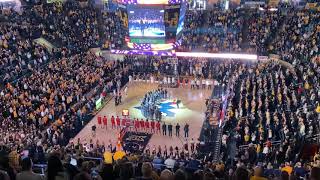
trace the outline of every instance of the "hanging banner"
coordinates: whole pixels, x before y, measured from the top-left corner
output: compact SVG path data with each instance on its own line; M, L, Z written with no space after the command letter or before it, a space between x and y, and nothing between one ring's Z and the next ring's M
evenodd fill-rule
M308 9L317 9L317 3L307 3L305 8Z
M268 6L269 5L271 7L277 7L280 1L281 0L269 0Z

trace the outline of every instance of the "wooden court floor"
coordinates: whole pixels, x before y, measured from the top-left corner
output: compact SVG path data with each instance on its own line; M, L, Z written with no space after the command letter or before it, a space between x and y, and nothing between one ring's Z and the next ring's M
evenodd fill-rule
M163 148L165 144L167 147L174 146L182 147L186 140L183 136L183 127L187 122L190 127L188 142L192 137L195 141L199 137L204 118L204 113L206 109L205 105L205 101L211 94L212 90L202 89L196 90L192 90L188 88L167 88L169 96L169 100L175 99L177 98L181 100L182 104L179 109L175 108L168 110L174 113L174 116L170 117L162 117L162 121L166 121L166 124L171 123L173 126L173 136L171 137L158 134L153 134L149 142L149 146L152 147L161 145ZM116 107L113 99L107 104L103 108L80 132L72 141L75 142L79 137L83 145L92 139L95 143L98 139L101 145L103 143L107 146L110 142L114 145L116 144L119 131L111 128L110 118L112 115L121 117L123 109L128 109L131 118L145 118L137 107L140 105L141 100L147 92L158 88L158 84L154 84L143 82L134 82L128 85L127 95L123 95L123 100L121 104ZM108 116L108 127L104 128L98 125L97 116ZM175 136L175 126L177 122L181 125L179 138ZM97 128L95 137L92 136L91 127L96 124Z

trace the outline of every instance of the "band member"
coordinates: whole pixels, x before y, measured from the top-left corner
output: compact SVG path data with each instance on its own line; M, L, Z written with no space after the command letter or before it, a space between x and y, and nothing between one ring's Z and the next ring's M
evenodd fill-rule
M98 126L101 127L102 127L102 120L101 116L98 116L97 120L98 122Z
M162 149L160 145L158 147L158 153L157 153L160 157L162 154Z
M155 123L153 119L150 124L151 124L151 133L155 133Z
M157 133L160 133L160 121L157 121L156 125L156 129Z
M118 115L116 119L117 127L118 128L120 128L120 119Z
M91 129L92 129L92 137L95 137L96 135L96 126L94 124Z
M115 129L116 128L115 124L115 120L114 116L111 117L112 129Z
M168 150L166 145L164 146L164 150L163 154L166 159L168 155Z
M195 143L193 137L190 142L191 148L191 152L194 153L195 147Z
M187 138L184 143L184 150L187 151L189 150L188 146L189 148L188 143Z
M140 122L140 126L142 131L146 130L145 129L145 127L144 124L145 126L143 119L141 119Z
M105 127L106 129L107 127L107 117L105 115L103 118L103 123Z
M169 149L170 154L168 155L173 156L173 152L174 150L172 146L170 146Z

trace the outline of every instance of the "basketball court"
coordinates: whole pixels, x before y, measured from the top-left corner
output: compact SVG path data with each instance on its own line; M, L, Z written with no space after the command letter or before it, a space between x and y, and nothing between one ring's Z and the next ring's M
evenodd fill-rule
M186 122L189 124L189 142L192 138L196 141L199 137L204 119L204 113L206 109L205 105L205 101L211 94L213 90L202 89L192 90L189 88L167 88L169 97L163 100L160 104L162 115L162 122L171 123L173 126L173 136L169 137L167 131L167 136L153 133L149 141L149 146L152 147L161 145L163 148L165 144L167 147L174 146L182 147L185 141L183 128ZM107 146L110 140L114 146L116 145L118 136L120 130L112 129L110 119L112 115L122 117L122 111L125 109L129 110L129 117L132 118L146 119L141 112L139 108L141 100L147 92L154 90L158 88L158 84L154 84L145 82L133 82L132 84L128 84L128 94L125 96L123 92L123 99L121 104L115 107L114 99L105 105L102 109L81 131L72 141L75 142L80 137L82 144L88 143L92 139L95 143L98 139L101 145L102 142ZM108 120L108 127L104 128L100 127L97 120L97 116L107 116ZM180 137L175 137L175 126L178 122L181 126L180 131ZM91 128L94 124L97 126L96 135L97 136L93 137ZM179 109L174 102L177 99L181 100L181 103Z

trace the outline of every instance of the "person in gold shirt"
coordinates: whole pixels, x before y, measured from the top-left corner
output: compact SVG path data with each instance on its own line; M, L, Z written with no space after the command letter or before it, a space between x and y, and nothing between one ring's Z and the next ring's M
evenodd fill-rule
M261 167L255 167L254 169L254 173L252 177L251 176L250 180L266 180L268 179L262 176L263 175L263 171Z
M315 110L319 115L320 111L320 103L318 101L317 106Z

